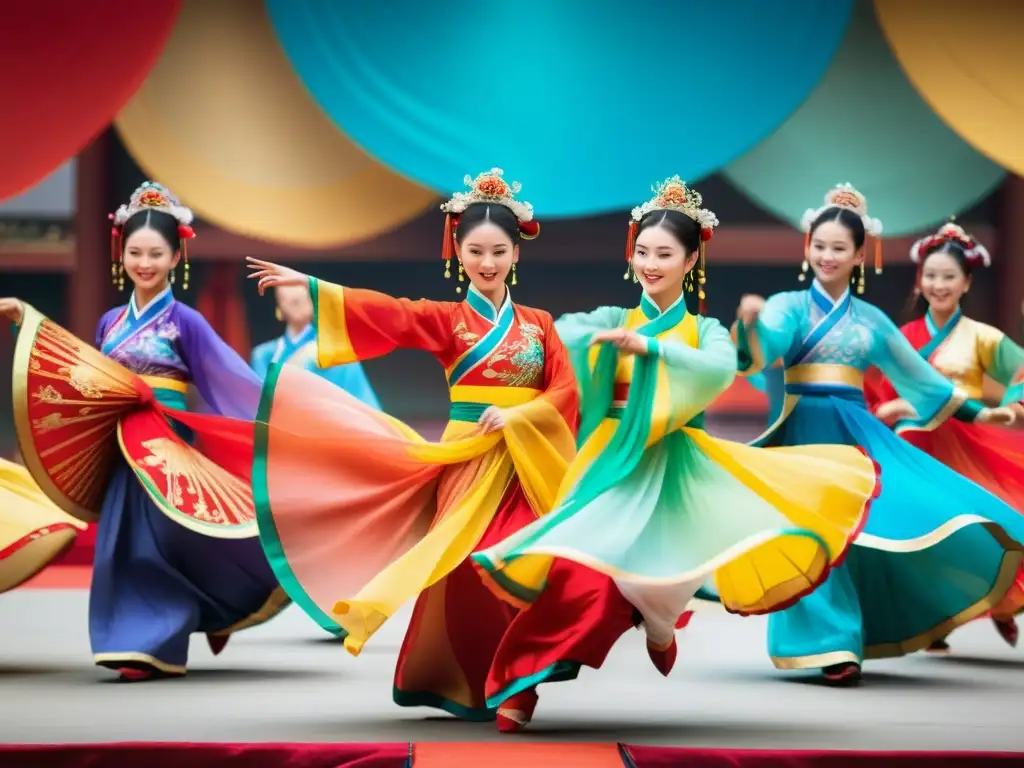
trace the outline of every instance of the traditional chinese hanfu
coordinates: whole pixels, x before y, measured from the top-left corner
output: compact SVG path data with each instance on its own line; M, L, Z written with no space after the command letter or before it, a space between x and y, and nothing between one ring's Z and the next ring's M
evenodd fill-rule
M176 301L169 287L140 309L133 295L128 304L108 311L98 323L97 344L102 354L27 306L15 353L15 417L22 453L31 472L49 498L76 517L99 520L89 608L90 640L97 665L184 675L190 634L201 631L211 637L211 646L219 651L231 633L267 620L288 603L260 549L251 493L252 427L260 390L259 379L194 310ZM184 411L190 384L212 412L232 419L190 415Z
M923 358L977 403L982 397L985 375L1007 388L1001 405L1021 405L1024 400L1024 350L998 329L966 317L957 309L943 327L938 327L929 313L903 326L900 331ZM947 466L993 493L1019 512L1024 512L1024 432L970 421L972 411L966 411L964 421L948 420L931 431L903 430L902 435L910 442ZM992 613L996 618L1010 618L1024 603L1024 573L1018 571L1013 588L1001 604L994 607ZM884 378L868 390L869 405L873 408L900 396L891 382Z
M843 443L861 447L881 468L881 494L847 559L817 590L769 619L769 651L776 666L785 669L826 667L900 655L924 648L957 626L986 612L1006 594L1021 563L1024 519L996 497L900 439L866 409L863 388L864 370L874 364L886 374L898 393L914 407L919 417L901 428L930 431L953 417L971 420L981 408L925 362L879 309L850 295L849 289L835 302L815 280L809 290L777 294L768 300L753 330L737 324L741 371L755 373L780 360L784 368L785 396L778 418L755 444L763 446L796 446Z
M711 437L704 430L704 409L729 387L735 376L736 349L717 320L689 314L682 298L663 313L645 293L637 308L604 307L590 313L564 316L556 325L570 352L582 392L581 448L565 479L557 509L504 540L473 555L476 563L514 603L530 602L543 593L553 559L568 560L610 576L642 616L649 642L671 642L672 632L691 598L707 582L712 582L727 610L744 615L771 612L792 603L817 585L841 559L864 519L876 486L875 466L860 452L842 445L768 451ZM487 692L492 705L536 683L571 676L579 665L602 660L608 648L595 647L587 631L576 631L574 643L568 641L510 660L505 668L494 670ZM593 334L623 326L647 339L647 356L620 356L612 345L589 346ZM572 636L577 615L563 611L563 635Z
M360 363L356 362L324 369L317 366L316 331L311 323L296 335L288 329L279 337L257 345L252 352L250 365L261 379L265 378L271 364L295 363L317 373L372 407L380 409L380 403Z
M25 468L15 463L0 459L0 593L13 589L33 577L66 551L74 542L78 533L86 529L86 524L62 511L46 497Z
M490 546L550 509L573 452L578 400L572 371L548 313L515 304L508 295L499 308L471 287L464 302L412 301L310 279L320 368L379 357L401 347L425 350L434 355L445 371L451 398L449 422L440 444L426 441L405 424L371 408L299 366L270 365L258 419L254 485L261 536L272 566L292 598L325 629L342 638L349 652L357 655L379 627L405 603L416 597L413 617L401 650L394 679L394 700L401 706L432 706L469 719L493 719L496 711L485 702L484 684L494 652L516 611L489 593L467 562L474 548ZM476 422L491 405L504 409L505 429L481 435Z

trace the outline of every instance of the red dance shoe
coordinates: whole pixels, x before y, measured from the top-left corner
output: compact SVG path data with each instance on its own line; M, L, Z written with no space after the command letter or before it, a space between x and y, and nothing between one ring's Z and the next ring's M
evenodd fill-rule
M1010 647L1016 647L1019 639L1019 631L1017 623L1013 617L1006 619L997 619L993 618L993 622L999 634Z
M523 730L531 720L539 697L534 687L508 698L497 711L497 727L499 732L506 733L515 733Z
M649 657L656 668L661 674L667 677L673 668L677 657L677 644L674 636L670 643L660 648L656 646L648 639L647 642L647 649Z
M230 635L220 635L206 634L208 644L213 655L216 656L220 654L227 644L230 637Z
M859 685L862 679L861 668L859 664L849 662L831 665L823 669L823 676L827 684L837 687L851 687Z
M117 669L120 680L126 682L137 682L151 679L153 676L152 671L126 667Z

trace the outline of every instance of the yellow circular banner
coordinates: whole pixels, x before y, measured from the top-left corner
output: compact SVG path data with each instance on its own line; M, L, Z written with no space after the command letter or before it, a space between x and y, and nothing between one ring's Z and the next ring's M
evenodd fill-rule
M877 17L889 44L910 81L935 112L968 143L1009 170L1024 175L1024 143L1021 139L1024 114L1024 4L1011 0L975 0L968 2L925 0L875 0Z
M355 242L385 232L416 216L435 200L437 195L394 174L363 153L321 113L293 72L270 27L262 4L239 0L186 0L176 27L160 59L133 100L120 113L115 124L129 152L147 173L169 187L203 219L238 233L294 246L323 247Z

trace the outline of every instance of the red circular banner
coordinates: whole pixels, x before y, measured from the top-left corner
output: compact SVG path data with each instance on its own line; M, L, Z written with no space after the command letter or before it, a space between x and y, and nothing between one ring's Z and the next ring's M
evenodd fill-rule
M28 0L7 0L0 15L0 101L4 106L4 118L0 124L0 201L13 196L36 184L63 162L81 151L95 135L104 129L138 89L158 59L181 8L181 0L141 3L136 0L97 0L75 3L62 3L56 11L47 10L46 5ZM187 104L167 105L168 110L187 109Z

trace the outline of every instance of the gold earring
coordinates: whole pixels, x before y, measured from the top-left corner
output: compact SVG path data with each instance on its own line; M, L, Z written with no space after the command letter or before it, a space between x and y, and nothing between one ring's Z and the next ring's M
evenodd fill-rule
M802 261L801 272L798 277L798 281L802 282L806 281L807 277L806 276L809 269L809 264L806 258Z
M858 295L864 295L865 289L866 277L865 279L866 267L863 265L861 265L859 277L857 283L857 291Z
M516 286L517 284L517 280L516 263L512 263L512 276L511 285Z
M460 260L458 270L458 282L461 283L465 281L463 266ZM462 289L461 285L456 287L456 293L461 295Z
M283 316L280 308L278 307L276 308L275 309L275 319L279 322L283 322Z

